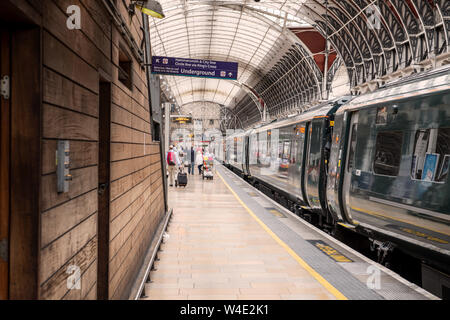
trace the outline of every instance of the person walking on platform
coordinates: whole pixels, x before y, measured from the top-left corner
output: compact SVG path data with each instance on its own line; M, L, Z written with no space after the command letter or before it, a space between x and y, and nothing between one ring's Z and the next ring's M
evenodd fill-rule
M195 163L198 167L199 173L200 176L202 174L203 160L203 156L201 151L198 151L196 157Z
M168 167L169 175L169 183L171 187L173 186L176 173L177 173L177 167L179 167L179 161L177 153L174 151L174 147L171 145L169 148L166 159Z
M194 146L191 146L191 148L187 155L188 163L189 164L188 168L189 174L190 174L194 175L195 159L195 153Z

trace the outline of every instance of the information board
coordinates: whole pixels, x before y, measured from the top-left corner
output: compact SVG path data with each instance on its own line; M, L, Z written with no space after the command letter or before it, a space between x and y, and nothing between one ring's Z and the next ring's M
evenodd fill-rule
M178 76L187 76L205 78L212 78L228 80L237 80L238 72L238 63L208 60L203 60L180 58L153 56L151 69L153 74L158 74Z

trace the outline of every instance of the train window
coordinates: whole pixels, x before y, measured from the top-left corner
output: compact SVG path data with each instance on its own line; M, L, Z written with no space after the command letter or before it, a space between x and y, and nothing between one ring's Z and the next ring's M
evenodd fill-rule
M413 157L412 156L411 171L411 177L414 179L436 182L445 182L448 176L450 157L450 128L440 128L438 129L423 129L416 132Z
M348 163L347 172L350 172L354 165L355 152L356 148L357 127L357 126L356 122L352 127L352 131L350 145L349 156Z
M401 159L401 153L403 138L403 132L399 131L387 131L378 133L376 141L376 146L375 157L373 165L373 169L375 174L391 176L398 176Z

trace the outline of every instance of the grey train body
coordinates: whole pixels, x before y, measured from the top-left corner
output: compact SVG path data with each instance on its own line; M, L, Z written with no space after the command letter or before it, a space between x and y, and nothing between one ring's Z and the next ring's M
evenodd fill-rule
M276 121L244 132L227 137L224 163L252 184L294 212L306 215L328 230L344 227L368 238L390 243L449 274L450 258L450 182L448 178L450 155L450 67L411 78L356 98L346 97L319 106L295 117Z

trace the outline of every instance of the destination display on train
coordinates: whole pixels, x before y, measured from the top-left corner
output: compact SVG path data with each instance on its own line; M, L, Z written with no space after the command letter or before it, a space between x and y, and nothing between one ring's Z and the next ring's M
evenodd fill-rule
M153 74L159 74L179 76L186 76L206 78L212 78L228 80L237 80L238 72L238 63L230 62L207 60L179 58L157 56L153 56L151 70Z

